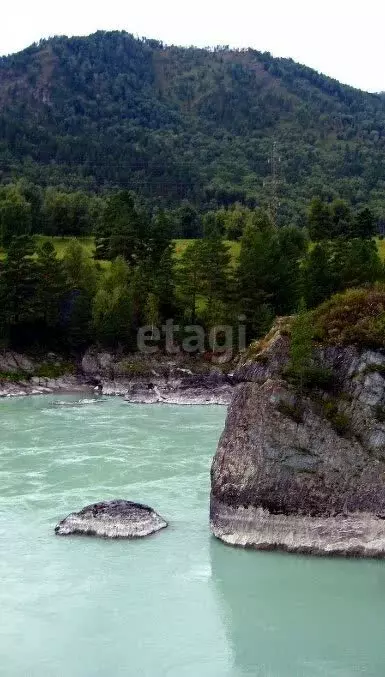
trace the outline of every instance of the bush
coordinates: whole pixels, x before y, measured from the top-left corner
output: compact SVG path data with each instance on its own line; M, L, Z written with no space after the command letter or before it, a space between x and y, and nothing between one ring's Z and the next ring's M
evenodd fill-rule
M306 390L312 390L318 388L322 390L329 390L332 388L334 381L334 375L332 370L330 369L313 365L298 369L290 365L283 371L283 377L298 389L300 387Z
M324 415L331 424L333 428L338 434L342 436L346 436L350 430L350 421L347 415L339 411L338 408L337 402L333 400L329 400L322 403Z
M361 348L376 348L383 347L385 343L385 288L382 284L368 289L351 289L343 293L337 294L313 311L314 337L322 342L334 345L345 345L354 344Z
M76 369L75 365L72 363L63 363L59 364L43 363L35 370L33 376L41 378L56 379L66 375L73 374L75 373Z
M348 416L340 412L337 412L331 417L329 419L334 429L339 435L344 436L348 434L350 430L350 422Z
M30 379L30 375L26 372L19 371L17 372L0 372L0 383L16 383Z

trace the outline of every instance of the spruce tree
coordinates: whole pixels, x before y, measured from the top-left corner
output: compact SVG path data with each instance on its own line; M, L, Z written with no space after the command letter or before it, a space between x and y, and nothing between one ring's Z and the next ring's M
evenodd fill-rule
M33 257L35 248L33 239L28 234L12 238L1 274L1 297L3 320L5 332L18 344L23 344L25 340L30 339L30 326L35 320L38 314L36 304L38 279L36 262Z
M373 214L369 208L365 208L358 212L355 218L352 229L351 236L365 239L369 239L375 236L376 232L376 222L375 218Z
M225 302L229 297L230 267L231 257L228 246L224 242L216 221L215 217L210 215L204 223L204 237L200 249L201 288L206 297L207 305L207 315L210 315L211 304L220 301Z
M336 272L331 254L332 248L329 242L323 242L315 245L308 255L305 261L303 270L304 276L304 295L307 307L313 308L325 300L338 288L338 284L335 278Z
M325 203L319 198L315 198L311 203L309 211L308 221L309 227L309 232L311 239L315 242L331 239L334 233L333 228L333 223L331 210L329 204Z
M68 292L68 286L62 262L58 260L56 252L52 242L46 240L38 250L37 263L37 279L36 302L37 314L42 319L47 330L53 329L57 329L62 319L63 305Z
M273 292L272 285L277 288L274 269L272 265L273 251L276 241L276 232L270 227L262 232L254 223L249 223L246 227L242 236L239 262L237 273L239 309L246 317L249 338L261 335L268 329L275 312L272 303Z

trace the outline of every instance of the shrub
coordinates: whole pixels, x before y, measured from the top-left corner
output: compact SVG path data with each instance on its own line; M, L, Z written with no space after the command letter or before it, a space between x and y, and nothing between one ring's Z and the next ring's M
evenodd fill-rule
M350 430L350 422L348 417L344 413L338 412L329 418L329 419L334 429L339 435L344 436L348 434Z
M16 383L30 379L30 374L20 371L16 371L18 372L0 372L0 384L1 382L12 383Z
M43 363L35 370L33 375L40 378L56 379L66 375L73 374L75 373L76 369L75 365L72 363L65 363L57 364L47 363Z
M369 347L376 348L385 346L385 288L382 284L368 289L350 289L343 293L337 294L313 311L314 337L322 342L336 345L340 344L345 345L353 344L362 348Z
M297 388L301 387L306 390L312 390L318 388L324 390L329 390L332 388L334 381L334 375L332 370L330 369L314 365L307 366L302 369L298 369L290 365L283 371L284 378Z
M335 400L328 400L322 403L323 411L324 415L331 424L333 428L338 434L342 436L346 436L350 430L350 421L347 415L339 411L337 403Z

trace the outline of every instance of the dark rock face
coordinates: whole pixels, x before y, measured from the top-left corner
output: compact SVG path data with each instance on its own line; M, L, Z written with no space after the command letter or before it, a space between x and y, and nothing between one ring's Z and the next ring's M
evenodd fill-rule
M55 527L55 534L64 536L77 534L111 538L136 538L150 535L168 526L167 522L150 507L129 501L123 500L112 500L114 501L100 502L87 506L80 511L70 514Z
M328 417L328 400L319 392L315 398L297 395L288 383L274 375L264 380L260 370L261 363L265 371L276 372L279 361L276 353L272 365L262 360L254 372L250 362L247 368L253 382L240 384L229 408L227 421L212 465L211 526L213 534L228 543L264 549L278 548L300 552L353 555L385 556L385 373L385 357L379 352L368 351L360 353L354 348L328 348L319 354L320 363L333 368L338 386L338 395L333 403L335 410L333 417ZM282 350L283 343L276 335L274 342Z

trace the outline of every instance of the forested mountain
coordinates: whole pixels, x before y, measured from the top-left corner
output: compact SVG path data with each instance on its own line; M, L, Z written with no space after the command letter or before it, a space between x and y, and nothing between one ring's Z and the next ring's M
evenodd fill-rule
M314 195L329 200L339 196L357 208L370 205L378 218L385 218L385 97L356 90L287 59L278 59L251 49L238 51L222 48L211 50L167 46L152 40L138 40L124 32L100 32L85 38L56 37L39 43L17 54L0 59L0 181L25 177L36 184L99 192L125 186L161 205L175 206L185 199L204 210L236 202L267 207L277 195L279 222L301 222L307 204Z

